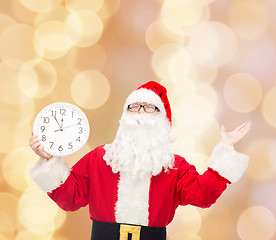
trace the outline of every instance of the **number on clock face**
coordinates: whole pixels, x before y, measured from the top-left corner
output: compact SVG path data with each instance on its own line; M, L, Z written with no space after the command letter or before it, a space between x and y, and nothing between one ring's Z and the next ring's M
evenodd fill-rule
M64 156L69 155L79 150L86 142L88 138L90 130L88 121L84 113L80 109L73 105L68 103L55 103L48 106L41 111L38 115L35 120L34 127L34 133L39 135L40 140L45 147L44 150L45 151L52 155L59 156Z

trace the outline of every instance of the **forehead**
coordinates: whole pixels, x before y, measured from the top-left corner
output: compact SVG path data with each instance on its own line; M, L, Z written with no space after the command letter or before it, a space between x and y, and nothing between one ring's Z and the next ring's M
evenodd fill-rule
M131 104L144 105L153 105L153 104L146 102L135 102Z

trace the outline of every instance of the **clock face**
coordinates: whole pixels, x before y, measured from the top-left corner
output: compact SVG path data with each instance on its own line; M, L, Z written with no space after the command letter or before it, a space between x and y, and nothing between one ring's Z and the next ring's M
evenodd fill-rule
M54 104L49 105L40 111L36 118L34 122L33 129L33 133L39 136L40 143L45 146L44 151L54 156L65 156L70 155L76 152L82 148L87 141L89 136L90 130L89 123L86 116L82 110L75 106L71 104L62 102L52 103Z

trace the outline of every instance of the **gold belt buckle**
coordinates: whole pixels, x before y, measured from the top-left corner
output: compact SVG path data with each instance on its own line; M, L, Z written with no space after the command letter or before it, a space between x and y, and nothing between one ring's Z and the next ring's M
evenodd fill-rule
M140 236L141 226L137 226L122 224L120 224L120 240L128 240L128 234L131 233L132 235L132 240L140 240Z

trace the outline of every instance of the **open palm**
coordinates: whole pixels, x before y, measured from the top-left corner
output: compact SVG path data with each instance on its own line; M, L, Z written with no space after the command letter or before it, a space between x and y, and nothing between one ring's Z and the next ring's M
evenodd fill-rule
M238 143L245 137L251 128L252 124L252 122L251 121L247 121L239 126L237 128L230 132L226 132L225 129L224 125L222 125L220 133L221 137L221 142L227 144L235 146Z

